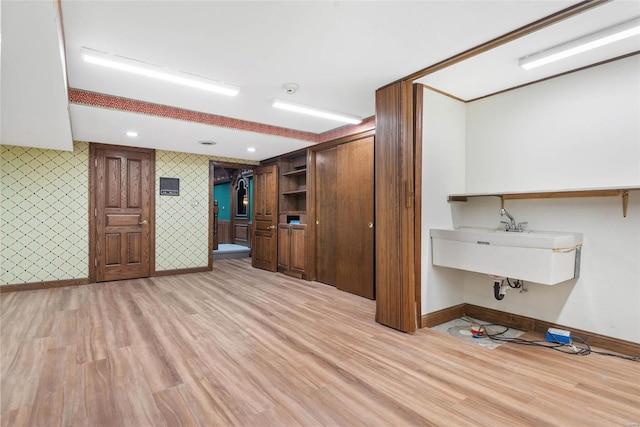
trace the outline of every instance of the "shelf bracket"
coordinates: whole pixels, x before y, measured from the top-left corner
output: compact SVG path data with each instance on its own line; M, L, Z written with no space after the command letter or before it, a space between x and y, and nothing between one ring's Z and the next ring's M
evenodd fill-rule
M625 190L626 191L622 191L622 199L623 217L627 218L626 217L627 215L628 205L629 191Z

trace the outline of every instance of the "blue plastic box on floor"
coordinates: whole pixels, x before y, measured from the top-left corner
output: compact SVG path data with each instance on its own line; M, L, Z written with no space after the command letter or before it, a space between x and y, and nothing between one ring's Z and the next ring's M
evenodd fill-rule
M570 331L554 328L549 328L546 333L545 340L549 342L565 344L571 344L571 338Z

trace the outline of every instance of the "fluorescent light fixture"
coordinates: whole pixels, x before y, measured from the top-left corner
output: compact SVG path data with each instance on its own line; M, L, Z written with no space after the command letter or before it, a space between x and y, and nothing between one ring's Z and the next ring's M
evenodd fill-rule
M362 118L355 116L321 109L301 104L281 100L277 98L273 100L272 106L281 109L309 115L317 117L329 119L351 124L358 124L362 122Z
M640 34L640 17L588 35L540 52L524 57L519 60L519 65L526 70L550 63L581 53L621 40Z
M91 49L82 48L82 58L85 62L113 69L182 85L229 96L235 96L239 93L239 89L233 86L221 83L202 77L181 72L166 69L153 65L127 58L96 51Z
M256 152L256 148L252 147L248 147L247 150L249 152Z
M138 133L134 131L127 131L126 134L126 136L134 138L138 136Z

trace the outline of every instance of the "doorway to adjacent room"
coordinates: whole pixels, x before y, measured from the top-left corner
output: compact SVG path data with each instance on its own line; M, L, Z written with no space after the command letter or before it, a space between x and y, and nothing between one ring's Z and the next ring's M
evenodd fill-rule
M251 236L252 229L253 171L249 165L240 165L212 162L213 168L213 195L212 199L214 216L213 227L214 243L213 252L214 260L250 257L252 245Z

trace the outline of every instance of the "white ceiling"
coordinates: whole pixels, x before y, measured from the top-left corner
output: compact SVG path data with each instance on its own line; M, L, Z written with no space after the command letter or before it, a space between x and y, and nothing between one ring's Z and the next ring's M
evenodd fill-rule
M522 69L519 65L519 58L551 48L557 45L615 25L635 17L640 17L640 1L622 1L618 0L600 6L577 15L561 23L550 26L479 55L417 80L417 82L431 86L465 100L470 100L508 88L520 85L620 56L627 53L640 51L640 36L634 37L572 57L568 59L529 70Z
M321 1L317 2L173 1L61 1L69 87L78 89L319 134L341 126L338 122L305 117L273 109L269 102L276 97L365 117L375 114L375 89L449 57L570 6L576 1ZM2 0L2 143L70 149L70 137L60 127L59 109L67 110L62 65L59 58L57 32L54 24L56 3L51 0L26 2ZM310 145L307 141L73 103L69 109L74 140L149 147L251 160L260 160ZM618 0L419 80L466 100L564 70L553 67L524 73L517 65L518 58L567 40L640 15L640 1ZM82 46L202 76L240 87L240 95L230 98L97 67L80 61ZM288 81L300 84L300 90L293 96L286 95L280 86ZM624 46L625 51L638 50L639 37ZM196 142L203 139L217 141L216 146L204 147ZM141 136L132 140L123 134L128 130L137 130ZM246 151L249 144L258 150L253 154ZM38 14L46 17L44 24L35 19ZM588 58L587 64L601 59Z

